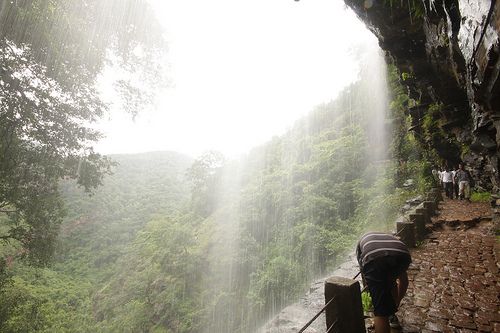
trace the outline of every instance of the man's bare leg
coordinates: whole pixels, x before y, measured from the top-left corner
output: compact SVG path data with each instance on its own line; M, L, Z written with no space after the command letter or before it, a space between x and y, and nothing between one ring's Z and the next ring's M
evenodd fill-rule
M389 321L388 317L376 316L374 318L375 333L390 333L390 328Z
M392 293L395 303L397 308L399 308L400 303L403 298L405 295L409 284L408 277L406 272L402 272L398 278L397 277L395 288L393 288Z

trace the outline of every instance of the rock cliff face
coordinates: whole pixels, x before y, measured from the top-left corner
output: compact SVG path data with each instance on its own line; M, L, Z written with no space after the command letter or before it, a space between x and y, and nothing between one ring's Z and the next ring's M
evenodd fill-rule
M499 166L500 158L500 82L498 78L500 70L500 3L495 0L343 0L377 37L381 47L401 72L403 83L408 86L411 97L420 103L410 109L414 129L425 145L435 150L442 159L452 165L464 160L481 187L494 192L500 192ZM439 130L440 135L429 134L429 122L436 122L433 131Z

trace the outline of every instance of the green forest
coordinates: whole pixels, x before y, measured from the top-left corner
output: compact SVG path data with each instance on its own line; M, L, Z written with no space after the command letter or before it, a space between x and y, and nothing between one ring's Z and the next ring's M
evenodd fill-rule
M229 159L214 150L193 158L173 151L103 156L92 147L102 136L92 125L108 111L95 86L101 72L110 62L125 69L127 79L115 81L122 108L133 117L152 102L152 92L162 84L160 64L164 50L162 33L146 0L69 0L28 0L0 3L0 103L0 332L70 332L147 332L164 333L203 332L255 332L268 318L303 295L312 279L329 274L353 249L354 243L365 230L391 230L398 210L407 198L423 193L431 184L429 163L412 132L407 109L419 102L408 98L396 68L371 61L384 59L377 53L362 58L358 80L342 90L336 99L316 107L284 133L251 150L239 159ZM412 187L401 186L409 178L415 180ZM373 82L383 82L387 89L378 89ZM140 75L142 84L134 81ZM131 7L137 15L129 15Z

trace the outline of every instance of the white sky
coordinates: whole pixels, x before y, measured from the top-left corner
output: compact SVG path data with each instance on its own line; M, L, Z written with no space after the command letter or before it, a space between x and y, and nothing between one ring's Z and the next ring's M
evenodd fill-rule
M103 121L99 126L107 136L96 148L101 153L130 153L160 150L172 150L195 156L207 150L219 150L227 156L234 157L282 133L298 119L319 104L333 100L340 90L356 78L357 64L351 48L366 44L376 46L376 40L350 10L345 9L342 0L251 0L151 0L165 29L168 46L169 78L173 85L160 96L157 110L141 113L133 122L130 115L120 112L112 112L110 120Z

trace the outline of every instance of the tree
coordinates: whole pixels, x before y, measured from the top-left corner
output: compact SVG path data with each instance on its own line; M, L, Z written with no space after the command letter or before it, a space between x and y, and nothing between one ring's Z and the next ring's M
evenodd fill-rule
M192 187L191 191L192 195L192 202L193 210L202 216L207 217L215 210L217 203L217 197L221 178L221 174L224 164L224 157L220 152L210 151L201 156L193 162L192 166L187 171L187 178L191 181Z
M88 192L100 185L104 175L110 172L111 161L93 151L92 144L102 136L90 126L106 112L107 106L101 99L96 88L96 80L110 59L130 73L140 72L143 78L155 76L161 70L152 60L162 53L161 31L148 4L142 0L69 0L23 0L19 1L3 1L0 5L0 213L8 215L0 229L0 240L17 246L16 254L29 259L34 264L43 265L48 262L54 249L54 242L64 212L58 189L58 182L66 177L74 179ZM133 81L121 80L118 84L126 102L132 102L134 114L142 91L132 85Z
M19 46L26 45L31 49L30 59L45 68L47 77L56 80L64 91L82 88L92 90L96 78L103 70L106 65L112 64L120 67L121 71L127 72L114 84L124 99L123 107L135 115L140 104L147 103L152 92L163 86L162 79L164 53L166 49L162 30L147 0L19 0L17 1L3 1L0 5L0 39L8 40Z

